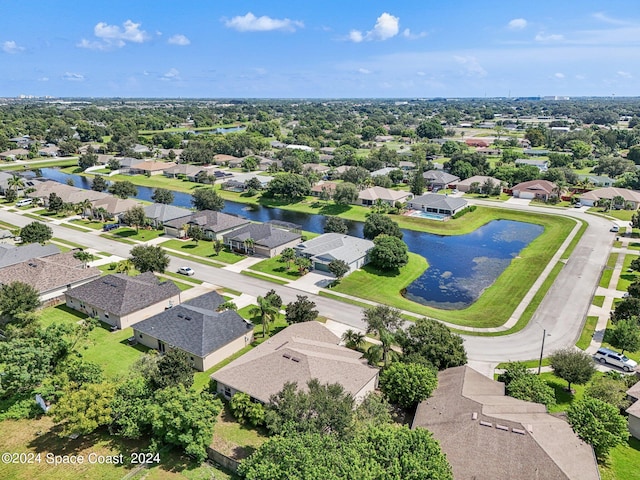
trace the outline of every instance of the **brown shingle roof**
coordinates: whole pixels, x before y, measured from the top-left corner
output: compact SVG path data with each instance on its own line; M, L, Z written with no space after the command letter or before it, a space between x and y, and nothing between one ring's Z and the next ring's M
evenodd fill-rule
M378 374L378 369L369 366L360 359L360 353L338 345L340 339L317 321L291 325L270 339L231 363L211 376L215 380L243 392L263 402L268 402L271 396L279 392L287 382L296 382L303 390L310 379L317 378L322 383L340 383L347 392L355 395Z
M596 462L591 447L578 438L566 421L547 413L543 405L527 402L504 396L504 386L467 367L463 366L445 370L438 374L439 385L432 397L418 406L412 427L423 427L429 429L440 443L451 464L455 479L498 480L524 479L567 480L598 480L599 476Z
M83 268L83 262L73 258L74 252L66 252L41 258L35 258L0 269L0 284L7 284L15 281L19 281L31 285L41 294L75 283L99 277L101 273L97 268Z

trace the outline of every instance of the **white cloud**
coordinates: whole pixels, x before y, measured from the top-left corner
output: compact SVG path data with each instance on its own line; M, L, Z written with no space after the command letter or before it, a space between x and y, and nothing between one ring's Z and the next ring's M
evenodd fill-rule
M583 80L587 78L584 75L579 74L575 75L575 77L577 80Z
M107 50L113 48L120 48L125 46L127 42L134 43L143 43L151 38L148 33L140 29L141 24L132 22L130 19L123 23L122 27L115 25L110 25L104 22L100 22L94 26L94 35L100 40L94 41L83 39L77 44L77 47L100 50Z
M507 26L510 30L519 30L524 29L527 25L528 23L526 19L522 18L515 18L510 21Z
M422 71L418 71L417 73L416 71L416 75L421 76L426 76L426 73Z
M62 78L65 80L70 81L84 81L85 79L84 75L77 73L70 72L66 72L63 76Z
M169 44L181 46L186 46L190 44L191 43L189 39L184 35L180 34L176 34L169 38L168 41Z
M16 54L21 52L25 50L24 47L19 46L16 42L11 40L12 41L7 41L3 42L2 47L2 49L5 53L10 54Z
M553 42L560 41L564 40L564 36L560 34L545 34L544 32L540 32L535 36L535 40L539 42Z
M41 82L45 82L49 81L49 78L48 77L41 77L37 80Z
M554 77L558 79L564 79L565 77L564 73L558 72L554 74Z
M287 18L281 19L276 19L266 16L256 17L252 12L248 12L245 16L236 16L229 20L225 20L225 26L229 27L241 32L254 31L273 31L278 30L282 31L293 32L298 28L304 28L304 22L293 20Z
M472 56L457 56L457 55L453 57L455 61L464 67L468 76L483 77L487 75L486 70L481 66L476 57Z
M160 78L165 81L179 81L181 80L180 73L177 69L173 68L171 68L171 69L161 76Z
M631 74L631 73L623 71L619 71L618 70L617 75L623 78L625 78L629 79L633 78Z
M349 39L355 43L359 43L363 41L364 37L361 31L356 30L352 30L349 34Z
M369 70L364 68L359 68L358 71L359 73L364 74L370 74L373 73Z
M349 40L358 43L364 40L368 41L375 40L385 41L399 34L399 18L385 12L380 15L377 19L373 29L364 34L358 30L352 30L349 35Z
M402 33L403 37L410 39L415 39L422 38L427 36L427 32L422 32L415 34L411 32L409 28L406 28Z
M632 23L627 21L614 18L607 16L605 13L601 12L596 12L591 16L595 19L602 21L602 22L614 25L629 25Z

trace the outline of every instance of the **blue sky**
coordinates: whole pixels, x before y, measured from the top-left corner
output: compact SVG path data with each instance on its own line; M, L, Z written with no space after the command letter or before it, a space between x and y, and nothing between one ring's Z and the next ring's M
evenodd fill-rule
M461 97L553 95L586 96L637 96L640 73L640 11L635 0L584 1L454 1L408 0L388 3L374 0L274 1L242 1L90 0L0 0L0 96L32 95L114 97L274 97L278 98L395 97Z

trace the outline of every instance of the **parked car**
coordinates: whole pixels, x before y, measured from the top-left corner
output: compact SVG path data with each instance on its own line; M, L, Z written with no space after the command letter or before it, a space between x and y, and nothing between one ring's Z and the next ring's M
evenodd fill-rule
M113 224L104 224L103 227L103 231L110 231L119 228L120 225L117 223Z
M635 370L638 363L622 354L613 350L606 348L600 348L593 357L597 360L602 364L607 363L622 369L627 372Z
M619 232L619 227L616 225L615 225L610 228L610 232L614 232L615 233Z
M178 268L178 273L183 275L190 276L194 275L195 272L194 271L192 268L185 266Z
M25 198L16 202L15 206L17 207L21 207L31 205L33 202L34 201L30 198Z

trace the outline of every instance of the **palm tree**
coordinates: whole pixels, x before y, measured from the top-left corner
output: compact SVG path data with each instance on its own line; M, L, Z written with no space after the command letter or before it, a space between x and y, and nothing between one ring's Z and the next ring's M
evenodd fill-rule
M101 220L104 223L108 213L103 207L100 207L94 210L94 216L97 215Z
M396 340L396 334L402 324L402 320L399 310L385 305L380 305L365 309L363 319L367 325L366 333L372 333L378 336L380 342L381 356L385 366L389 363L396 354L391 349L392 345Z
M87 199L85 199L75 205L76 209L76 213L80 213L82 218L84 219L85 217L86 212L91 209L92 205L91 201Z
M344 332L341 338L347 348L356 350L364 345L365 337L364 333L355 331L353 329L349 329Z
M224 248L224 243L222 239L216 239L213 243L213 248L217 256Z
M129 272L133 269L133 265L131 261L132 260L126 259L119 262L117 267L116 270L117 273L122 273L129 274Z
M259 316L261 320L263 328L263 339L269 334L270 328L270 324L275 318L279 312L278 308L273 305L269 300L261 296L257 296L257 305L252 307L248 312L253 316Z
M18 190L23 188L24 186L24 182L22 178L14 174L12 177L7 180L8 188L13 190L17 193Z
M73 258L80 260L83 264L83 268L87 268L89 262L93 260L94 259L94 255L88 252L81 250L80 250L73 254Z
M296 255L295 251L293 248L289 247L283 250L281 254L281 261L285 262L287 266L287 271L288 269L289 271L291 262L295 259Z
M248 238L243 241L244 245L245 253L249 253L250 250L252 255L254 252L253 247L254 249L255 241L255 240L251 238Z
M311 260L305 257L297 257L294 262L298 269L300 276L302 276L311 268L312 264Z

